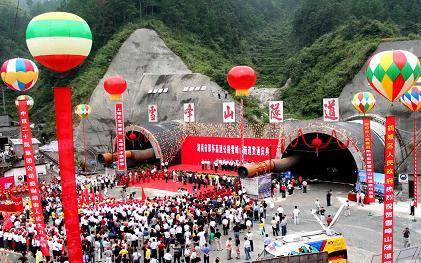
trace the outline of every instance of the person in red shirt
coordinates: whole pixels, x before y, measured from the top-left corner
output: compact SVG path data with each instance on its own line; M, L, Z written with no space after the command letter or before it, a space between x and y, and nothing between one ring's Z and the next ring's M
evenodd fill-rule
M330 226L333 220L332 216L329 214L326 221L327 222L327 226Z

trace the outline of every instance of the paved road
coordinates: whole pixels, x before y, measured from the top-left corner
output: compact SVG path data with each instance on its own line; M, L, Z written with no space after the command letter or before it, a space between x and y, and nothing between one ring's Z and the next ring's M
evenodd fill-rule
M361 207L351 202L351 217L342 216L339 221L333 228L337 231L343 233L347 241L349 262L353 263L370 262L372 256L380 253L381 241L382 218L383 204L377 204ZM269 208L266 229L270 231L268 236L272 237L270 223L271 215L274 214L279 204L282 204L288 217L288 234L309 231L321 230L321 228L309 211L314 207L314 199L319 199L322 205L326 207L326 193L328 189L333 189L333 206L326 208L328 214L334 215L341 203L345 201L349 188L341 185L321 184L310 185L307 193L303 194L300 190L296 190L293 195L289 196L285 199L279 198L274 198L275 206L272 212ZM395 248L399 249L403 247L402 240L402 231L407 225L411 231L411 244L421 244L421 207L417 212L418 222L412 222L409 213L409 207L408 203L398 203L395 207ZM255 251L252 255L252 259L256 259L258 255L263 249L263 236L259 235L256 223L253 230L254 235ZM301 211L301 220L300 225L294 225L292 219L292 210L296 204ZM228 262L226 259L225 251L213 251L211 254L211 262L217 256L221 258L223 262ZM241 253L241 260L233 260L230 262L243 262L245 258L243 250ZM147 195L151 194L156 191L150 189L146 189ZM223 247L228 236L224 236L222 242ZM243 242L243 239L246 233L242 233L240 238ZM372 215L368 215L370 211ZM229 234L233 237L233 233Z

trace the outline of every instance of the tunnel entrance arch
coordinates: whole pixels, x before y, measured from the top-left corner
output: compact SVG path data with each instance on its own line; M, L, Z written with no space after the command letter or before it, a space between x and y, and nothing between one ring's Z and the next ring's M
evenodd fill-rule
M316 180L330 182L336 182L353 184L356 183L358 174L358 167L357 162L348 147L343 147L347 144L338 140L330 135L322 133L306 133L292 141L288 145L283 154L283 158L294 156L298 156L298 162L295 166L291 168L291 172L296 176L301 176L305 179L312 181ZM321 147L317 148L318 143L320 143Z

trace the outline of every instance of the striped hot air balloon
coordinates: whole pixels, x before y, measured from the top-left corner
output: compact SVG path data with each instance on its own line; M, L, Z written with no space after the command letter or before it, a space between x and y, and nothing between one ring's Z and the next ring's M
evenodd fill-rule
M17 91L24 91L32 88L35 84L38 78L39 74L38 69L35 63L30 60L22 58L14 58L4 62L1 68L1 77L6 85L12 90Z
M88 24L85 20L78 16L70 13L62 12L52 12L39 15L33 18L27 26L26 35L26 40L29 51L36 60L46 67L54 71L61 72L67 71L81 64L89 54L92 46L92 34Z
M18 106L20 100L21 101L26 101L28 110L32 109L33 105L34 105L34 101L33 98L27 95L21 95L17 97L15 101L15 105Z
M355 94L353 98L352 103L355 108L355 109L364 114L372 110L375 105L376 101L373 94L369 92L357 92L359 93Z
M408 91L403 95L400 99L403 105L412 111L416 112L421 110L421 78L419 78L417 83Z
M82 119L88 118L91 112L91 107L87 104L78 104L75 109L75 113Z
M420 63L417 57L410 52L402 50L389 50L391 51L386 51L375 54L369 61L366 71L366 76L370 86L380 94L392 102L399 98L413 86L420 75L421 74Z

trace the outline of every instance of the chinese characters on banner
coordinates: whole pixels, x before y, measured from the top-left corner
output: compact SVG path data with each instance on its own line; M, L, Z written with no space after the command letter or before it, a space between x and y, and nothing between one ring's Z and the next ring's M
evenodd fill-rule
M223 122L226 123L234 123L235 121L235 102L224 102L223 105Z
M125 137L124 124L123 105L120 101L115 104L115 109L116 129L116 133L117 155L117 170L120 171L126 171L126 166L125 145Z
M272 123L278 123L283 122L283 101L269 101L269 122Z
M323 101L323 117L325 122L332 122L339 121L339 102L338 98L324 98Z
M27 101L18 101L18 114L20 118L21 135L22 139L22 144L24 156L24 160L26 175L29 191L29 195L31 203L32 211L32 216L35 222L35 227L37 231L37 235L39 236L40 245L42 253L47 256L49 255L49 251L42 208L40 197L40 193L38 183L35 160L33 151L32 138L30 127L27 105Z
M385 163L384 172L385 176L384 189L384 209L383 222L382 259L382 263L393 263L393 213L394 191L395 155L395 117L393 116L386 117L386 122L385 126L386 130L385 139L385 158L384 165Z
M157 110L157 105L148 105L148 121L151 122L156 122L158 121Z
M364 118L363 121L363 129L364 143L365 157L366 173L367 197L368 203L374 202L375 201L374 190L374 177L373 156L372 141L370 125L370 119L368 118Z
M413 139L413 148L414 146L413 153L413 165L414 177L413 175L414 181L414 197L415 207L417 207L418 201L418 169L417 150L418 152L417 145L417 140L416 135L417 137L416 119L414 119L414 125L413 130L414 128L413 134L414 138Z
M184 106L184 121L187 122L195 122L195 110L194 103L185 103Z

